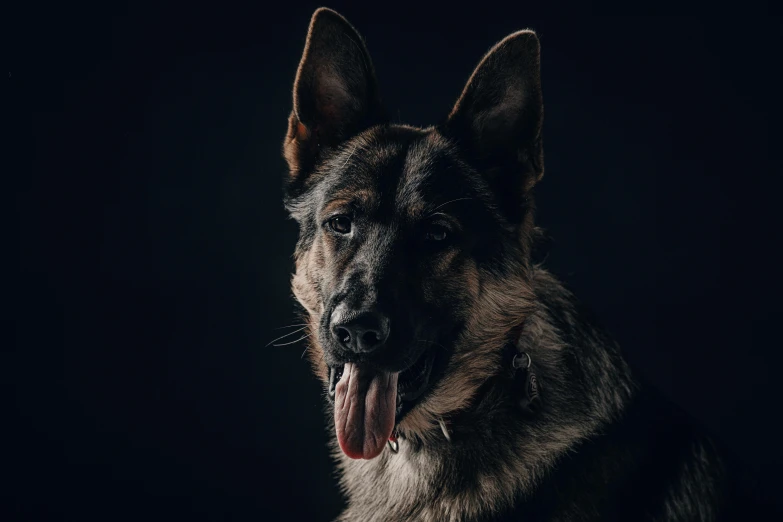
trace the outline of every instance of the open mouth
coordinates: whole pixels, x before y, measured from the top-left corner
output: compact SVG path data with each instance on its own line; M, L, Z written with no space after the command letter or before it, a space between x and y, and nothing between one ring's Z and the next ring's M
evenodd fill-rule
M398 374L397 381L397 395L395 411L395 423L399 423L403 416L415 405L417 400L424 394L429 384L435 360L436 351L431 349L426 351L410 366ZM330 400L334 401L337 383L342 379L345 365L337 367L330 367L328 392Z
M330 367L329 384L329 396L334 405L334 416L336 435L341 448L348 457L356 459L371 459L378 455L392 436L394 428L408 411L412 409L428 387L435 359L435 350L429 350L424 353L410 366L401 372L388 372L357 363L349 363L336 367Z

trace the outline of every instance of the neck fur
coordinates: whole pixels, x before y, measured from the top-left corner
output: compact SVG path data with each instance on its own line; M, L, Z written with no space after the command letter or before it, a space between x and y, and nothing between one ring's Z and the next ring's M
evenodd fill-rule
M347 459L336 447L335 451L349 505L341 520L388 520L392 519L439 520L468 520L510 507L522 496L532 492L540 480L548 474L559 457L581 440L594 435L621 413L633 394L636 385L616 345L606 334L591 323L569 292L547 272L536 268L531 278L536 304L527 317L518 339L518 348L531 356L541 391L541 402L534 414L526 415L520 411L509 386L509 377L502 372L486 381L470 406L445 420L451 441L447 440L437 422L424 437L400 438L398 454L386 449L378 458L368 461Z

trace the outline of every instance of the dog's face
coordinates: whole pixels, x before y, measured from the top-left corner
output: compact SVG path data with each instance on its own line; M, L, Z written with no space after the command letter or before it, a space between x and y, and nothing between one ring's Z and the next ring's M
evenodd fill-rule
M500 42L482 60L445 123L426 129L387 124L369 55L360 36L340 15L323 8L314 14L294 86L294 105L283 150L290 167L285 196L286 206L300 226L293 291L309 316L311 360L334 402L336 432L341 448L351 458L373 458L381 451L396 425L405 436L425 437L437 419L466 406L484 380L497 373L501 348L510 331L523 319L530 302L526 275L532 229L532 188L542 175L541 123L542 113L537 37L530 31L517 32Z

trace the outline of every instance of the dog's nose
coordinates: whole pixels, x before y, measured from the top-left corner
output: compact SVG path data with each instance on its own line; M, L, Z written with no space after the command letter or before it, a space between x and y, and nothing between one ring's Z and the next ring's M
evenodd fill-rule
M389 318L376 311L364 311L347 321L338 321L331 326L332 334L339 344L357 353L366 353L374 351L383 346L389 336Z

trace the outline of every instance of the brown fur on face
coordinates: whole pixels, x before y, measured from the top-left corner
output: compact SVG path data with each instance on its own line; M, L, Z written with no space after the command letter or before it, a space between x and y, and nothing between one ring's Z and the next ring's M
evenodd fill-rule
M448 310L454 320L463 323L460 332L449 347L451 356L443 377L423 400L398 424L399 433L404 437L428 438L439 433L438 420L469 406L478 389L486 380L500 371L500 350L530 311L533 298L527 275L529 251L533 228L532 209L522 222L508 227L506 238L508 259L491 263L478 260L461 249L450 249L435 257L428 265L427 276L414 279L422 298L432 308ZM307 311L312 343L309 356L317 374L326 384L328 373L319 334L325 302L345 267L331 237L317 229L311 236L304 233L296 252L296 272L292 284L296 298ZM412 203L400 206L405 210L402 219L412 219L426 212L427 202L414 197L422 183L421 172L429 170L431 160L453 153L453 143L435 129L418 129L404 128L404 132L415 132L417 139L407 148L386 147L372 159L374 169L400 159L399 176L401 181L393 197ZM372 149L374 140L382 140L385 131L374 128L357 136L326 162L322 172L316 172L327 186L330 169L360 159L367 148ZM340 188L324 196L316 215L328 214L347 205L346 194L353 194L359 205L373 206L385 198L357 181L350 189ZM438 210L445 213L466 202L448 198Z
M481 386L491 377L499 374L502 370L501 352L498 348L506 343L511 335L520 325L520 319L528 315L533 304L532 291L523 270L519 270L513 281L498 278L474 267L453 284L461 286L471 297L468 324L454 347L454 352L444 376L436 385L430 395L405 417L399 426L400 433L407 437L425 439L440 436L438 424L439 420L468 407ZM509 292L509 285L513 285L513 292Z

